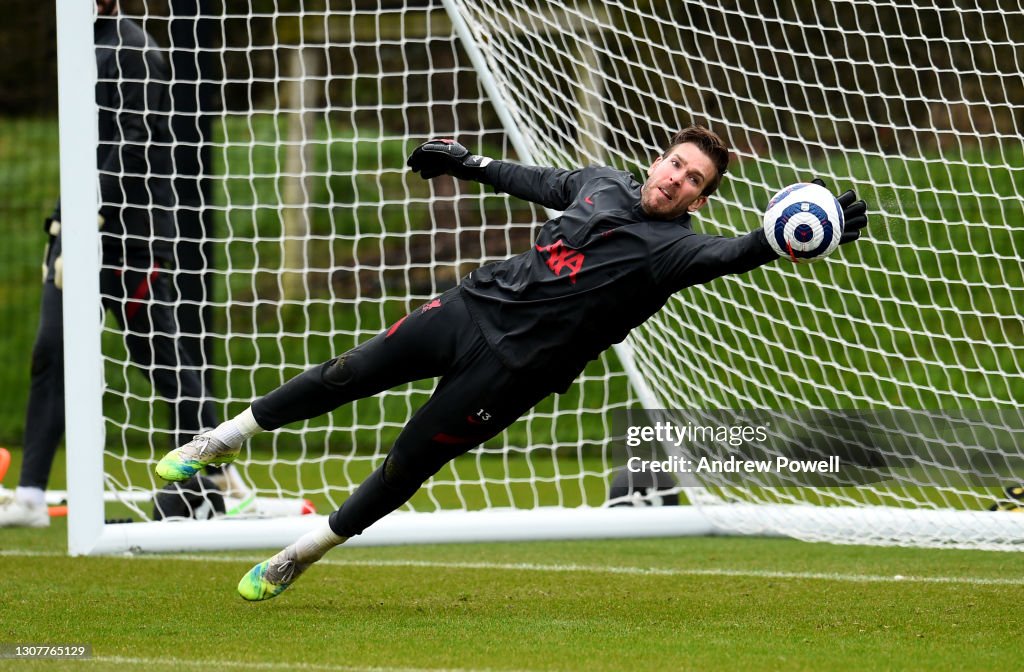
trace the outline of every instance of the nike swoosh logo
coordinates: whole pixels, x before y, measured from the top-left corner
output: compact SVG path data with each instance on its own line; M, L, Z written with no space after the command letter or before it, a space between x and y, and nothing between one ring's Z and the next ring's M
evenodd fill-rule
M593 205L594 203L590 197L591 196L587 196L584 200L587 204Z

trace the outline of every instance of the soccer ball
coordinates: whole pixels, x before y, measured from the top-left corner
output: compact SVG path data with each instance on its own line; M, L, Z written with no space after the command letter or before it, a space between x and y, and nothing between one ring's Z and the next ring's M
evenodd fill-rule
M816 261L829 255L838 247L844 224L842 210L836 198L828 189L812 183L798 183L789 186L777 193L770 201L764 215L763 228L769 243L775 252L798 264Z

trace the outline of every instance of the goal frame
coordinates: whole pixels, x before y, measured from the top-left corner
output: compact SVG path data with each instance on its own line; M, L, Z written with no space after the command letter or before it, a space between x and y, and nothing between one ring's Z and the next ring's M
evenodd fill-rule
M102 402L104 387L99 290L100 253L99 234L91 213L98 211L95 116L81 112L93 108L96 77L93 39L93 8L86 2L57 2L57 15L61 194L65 248L75 252L65 255L64 321L74 338L64 339L67 423L68 551L70 555L247 549L286 545L324 519L323 515L289 518L112 524L104 520L104 427ZM993 537L1024 545L1024 516L964 511L913 511L883 507L864 507L848 510L800 505L725 504L702 489L683 482L694 505L665 507L584 507L569 509L492 510L475 512L397 513L386 517L350 544L364 545L556 539L582 539L731 534L778 535L777 531L759 524L753 513L775 509L792 521L792 535L799 537L801 529L825 525L852 532L851 538L862 538L865 529L917 530L925 537L914 545L977 548ZM517 153L526 162L534 155L529 140L518 131L515 116L489 74L489 65L452 0L442 3ZM639 400L648 408L660 408L658 397L638 371L628 343L614 348ZM949 544L944 539L955 535L959 543Z
M77 253L65 255L63 316L64 324L73 328L65 331L77 337L64 339L68 518L68 550L71 555L89 554L105 536L103 488L103 378L101 350L101 313L98 308L100 262L99 235L94 216L89 220L87 213L98 211L96 150L98 135L95 115L82 113L83 109L95 109L96 61L92 26L94 7L82 2L57 2L58 77L60 168L64 247Z
M315 515L276 518L175 522L107 523L104 516L103 459L104 434L102 401L104 384L99 303L100 243L98 229L86 214L97 210L98 167L93 159L98 135L93 116L79 111L95 107L96 75L92 26L94 17L88 3L57 3L58 77L61 191L63 201L65 248L76 252L65 255L64 321L77 336L64 342L66 367L68 550L70 555L241 549L286 545L326 517ZM715 530L696 508L654 511L629 507L562 509L545 508L470 512L395 513L352 542L360 545L695 535L711 534ZM518 154L528 162L533 153L528 141L516 128L514 117L489 76L488 65L452 1L442 2ZM615 348L631 382L646 405L657 405L656 397L633 364L628 344L618 344Z

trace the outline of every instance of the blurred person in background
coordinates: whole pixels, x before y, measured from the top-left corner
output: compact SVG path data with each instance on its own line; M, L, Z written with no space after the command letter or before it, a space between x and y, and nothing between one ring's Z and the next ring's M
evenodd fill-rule
M171 105L168 64L153 39L137 22L119 15L117 0L98 0L94 34L97 61L98 161L101 206L97 217L102 244L100 288L104 308L114 314L123 332L131 360L147 375L160 395L171 402L178 446L205 427L216 426L216 417L200 374L178 341L172 280L176 231L172 185L172 138L169 128ZM59 203L44 225L48 238L44 260L40 320L31 360L31 381L25 421L23 460L16 490L0 489L0 527L44 527L50 525L45 496L54 459L65 430L64 351L61 210ZM207 471L223 491L246 489L232 466L225 470L214 467Z

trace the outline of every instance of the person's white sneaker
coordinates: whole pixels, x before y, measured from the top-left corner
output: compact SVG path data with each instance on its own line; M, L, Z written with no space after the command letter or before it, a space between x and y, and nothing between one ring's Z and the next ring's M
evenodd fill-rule
M0 495L0 527L24 527L41 528L50 526L50 520L48 508L45 504L36 506L25 503L15 498L9 490Z

